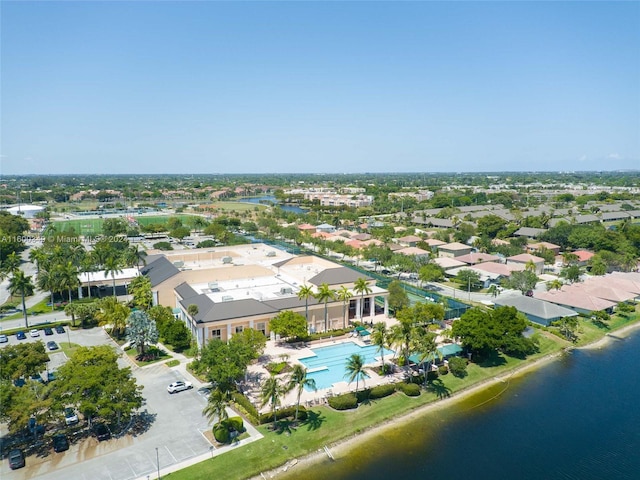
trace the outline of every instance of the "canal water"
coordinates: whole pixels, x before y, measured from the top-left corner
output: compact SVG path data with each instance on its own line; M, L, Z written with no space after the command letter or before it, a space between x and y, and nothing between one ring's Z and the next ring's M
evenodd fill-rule
M284 211L302 214L308 213L308 211L298 206L294 205L282 205L276 200L275 196L267 196L251 197L245 197L237 200L238 202L247 203L259 204L264 203L277 205Z
M601 349L574 351L553 362L513 380L508 384L499 384L446 408L439 409L367 441L353 439L360 444L345 456L336 452L337 459L334 463L327 459L307 470L300 470L295 473L306 480L324 479L409 480L436 478L472 480L476 479L567 480L640 479L640 373L640 332L635 331L627 338L613 341Z

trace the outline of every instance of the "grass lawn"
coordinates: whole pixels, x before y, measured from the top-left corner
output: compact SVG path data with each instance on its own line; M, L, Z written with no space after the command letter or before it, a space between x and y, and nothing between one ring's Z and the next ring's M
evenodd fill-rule
M222 201L213 203L213 206L218 209L226 211L233 211L238 212L253 211L257 208L260 209L264 209L268 206L260 204L245 202Z
M61 351L64 352L67 357L71 357L71 356L81 345L73 343L65 342L58 342Z
M640 319L640 313L637 312L627 316L617 315L619 314L613 315L606 326L594 324L591 320L581 317L579 319L577 346L583 346L598 340L607 334L636 322Z
M241 448L231 450L222 455L168 475L164 478L177 479L206 479L213 478L224 471L227 479L245 479L282 465L290 459L300 457L316 451L325 445L329 445L404 414L414 409L498 375L502 374L531 361L562 349L566 342L541 335L540 342L540 352L531 356L525 361L500 355L501 360L494 361L495 365L487 367L470 364L468 368L468 375L462 379L457 378L450 374L439 377L428 390L417 397L412 398L398 392L388 397L362 404L357 409L348 411L336 411L327 407L316 407L309 411L309 419L295 428L286 423L277 431L272 431L270 425L261 426L257 428L266 437Z
M47 305L50 301L49 298L44 299L32 307L26 309L29 317L52 312L51 306ZM10 320L19 319L23 318L23 312L16 312L1 319L2 321L6 320ZM62 311L65 309L62 307L57 307L52 311ZM20 303L17 308L22 308ZM31 320L31 318L28 319Z

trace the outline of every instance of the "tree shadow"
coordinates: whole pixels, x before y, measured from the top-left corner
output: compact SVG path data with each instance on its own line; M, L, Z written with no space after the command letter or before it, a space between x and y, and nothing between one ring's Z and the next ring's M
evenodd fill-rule
M443 383L441 379L438 378L431 381L427 386L427 390L435 393L439 399L446 398L451 395L451 390Z
M506 364L506 360L501 354L496 351L490 353L482 355L478 354L477 365L483 368L501 366Z
M281 435L283 434L288 436L296 430L297 422L295 422L291 419L287 418L282 420L278 420L273 426L273 430L274 430L276 434Z
M593 325L599 329L604 330L610 330L610 329L609 325L605 322L601 320L597 319L592 319L591 321Z
M124 427L122 431L118 436L122 436L126 434L130 434L131 436L136 437L143 434L147 432L155 421L158 414L153 414L145 410L132 417L128 425Z
M308 431L315 430L319 429L326 420L325 416L318 412L307 410L307 419L300 425L305 425Z

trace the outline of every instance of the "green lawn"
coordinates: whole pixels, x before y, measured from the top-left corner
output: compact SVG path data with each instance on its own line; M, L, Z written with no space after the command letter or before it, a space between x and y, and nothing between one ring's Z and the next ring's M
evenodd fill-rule
M61 351L65 353L66 356L70 358L71 356L81 345L73 343L65 342L58 342Z
M77 234L92 236L102 234L102 225L105 219L101 218L79 218L81 219L61 220L53 222L55 227L60 230L72 227ZM134 216L135 221L140 225L159 224L163 224L167 223L168 219L172 217L178 217L184 222L192 215L179 214L177 215L140 216Z
M125 352L135 364L141 367L155 363L161 362L172 358L172 356L168 354L164 350L158 349L155 350L160 354L152 360L146 361L140 361L136 360L137 352L136 348L126 348Z
M164 478L177 479L205 479L214 478L224 471L226 479L245 479L284 464L287 460L303 456L368 429L381 424L417 408L496 376L507 372L545 355L559 351L565 346L565 342L546 337L540 337L540 352L525 361L502 356L504 362L490 367L481 367L472 363L468 369L468 374L463 380L448 374L440 377L429 390L414 399L398 392L389 397L362 404L355 410L339 412L327 407L317 407L312 409L308 420L297 428L274 432L269 425L257 427L265 438L240 448L231 450L222 455L168 475Z

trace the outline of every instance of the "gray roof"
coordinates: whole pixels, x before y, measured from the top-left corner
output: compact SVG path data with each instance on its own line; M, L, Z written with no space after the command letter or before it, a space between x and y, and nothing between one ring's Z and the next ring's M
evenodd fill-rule
M324 270L310 279L309 278L309 283L317 286L326 283L329 285L336 285L354 282L360 278L364 278L367 280L372 280L372 278L347 267L339 267Z
M546 231L546 229L535 228L529 227L520 227L515 233L514 231L514 235L532 237L537 237Z
M150 280L152 288L156 286L180 272L180 270L171 263L167 258L162 255L155 255L147 257L147 264L141 271L142 275L144 275Z
M185 309L192 303L198 306L199 312L196 318L197 323L207 323L251 316L269 314L275 314L279 311L267 304L254 299L247 299L235 301L223 302L214 303L208 296L203 294L180 302Z
M198 293L186 282L184 282L179 285L175 287L175 291L184 299L192 298L193 297L198 295Z
M453 227L454 225L453 221L449 219L444 219L433 217L426 217L423 222L419 222L426 225L430 225L435 227L439 227L448 228Z
M575 219L575 223L580 224L587 223L598 222L601 220L595 215L588 214L586 215L576 215Z
M611 211L609 212L605 212L601 214L601 219L605 221L610 220L617 220L625 218L630 218L629 214L625 212L615 211Z
M493 302L497 305L502 306L513 306L518 310L528 315L532 315L542 319L551 320L566 317L579 315L573 310L559 306L545 301L522 295L515 295L496 298Z

